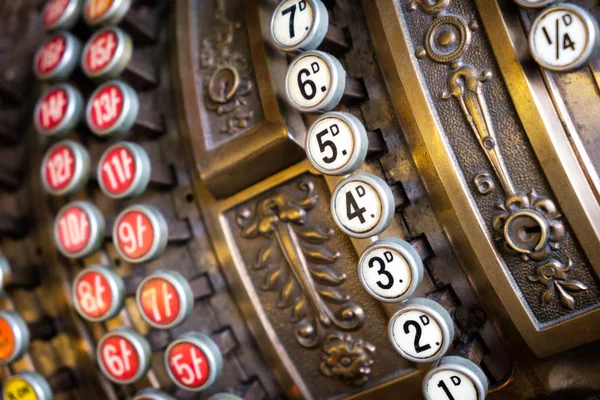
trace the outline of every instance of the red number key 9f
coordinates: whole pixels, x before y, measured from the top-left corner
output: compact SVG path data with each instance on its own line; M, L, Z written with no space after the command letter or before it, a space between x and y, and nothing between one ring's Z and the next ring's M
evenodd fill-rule
M207 336L197 332L189 332L182 335L176 340L170 344L165 352L165 360L167 372L172 380L180 387L186 390L193 391L201 391L211 386L221 374L222 370L222 356L218 347L212 339Z
M121 81L114 80L106 83L97 88L89 99L86 110L86 121L88 126L92 132L99 136L124 134L131 129L135 122L139 112L139 102L138 97L133 88Z
M152 206L142 205L136 205L127 208L119 214L115 222L113 230L113 243L122 258L132 263L139 263L149 261L156 258L163 252L166 247L168 238L168 228L166 220L158 210Z
M69 84L59 84L50 87L42 94L36 105L33 118L35 128L40 135L62 137L72 132L80 121L83 115L83 100L81 94L76 88Z
M54 145L47 151L43 159L41 167L41 176L43 185L46 191L53 195L67 195L76 193L84 187L88 179L90 167L90 161L89 156L85 148L78 143L70 140L65 140Z
M118 274L109 268L103 266L97 265L86 268L77 275L73 282L72 297L75 309L84 319L93 322L101 322L115 317L119 312L123 306L125 295L124 283Z
M138 196L143 193L147 186L150 179L151 171L151 164L150 159L146 151L140 146L136 144L128 142L119 142L106 150L102 155L99 162L97 177L101 190L108 196L112 198L121 198Z
M84 257L90 255L96 251L102 244L105 226L104 218L98 209L94 205L89 202L83 201L75 201L64 206L59 212L55 220L54 227L54 237L58 250L67 257L72 258Z
M97 357L98 363L104 375L112 381L118 384L127 384L135 382L142 378L147 372L150 366L151 356L151 349L149 344L143 336L131 329L127 328L119 328L104 335L100 341L97 348Z

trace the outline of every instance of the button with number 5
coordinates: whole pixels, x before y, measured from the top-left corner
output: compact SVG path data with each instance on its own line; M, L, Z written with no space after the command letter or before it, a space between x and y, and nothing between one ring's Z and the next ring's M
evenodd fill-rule
M105 222L103 217L99 210L91 203L86 201L75 201L64 206L59 212L55 220L53 234L58 250L67 257L74 258L85 257L93 253L100 248L104 237Z
M104 335L100 341L97 348L97 359L101 370L106 377L115 383L120 384L127 384L135 382L142 378L147 372L150 366L151 358L151 349L149 344L144 337L132 329L126 328L119 328Z
M175 271L165 270L160 270L153 273L144 279L138 287L136 294L136 301L142 317L147 323L156 328L163 329L168 329L180 325L190 314L193 308L193 294L189 283L181 274Z
M201 391L211 386L220 375L222 371L222 356L218 347L214 341L206 335L196 332L189 332L182 335L176 340L170 344L165 352L165 360L167 372L172 380L180 387L186 390L193 391Z
M435 301L423 298L415 298L407 301L392 317L388 326L389 337L396 350L405 358L415 362L426 363L438 360L446 353L454 337L454 327L451 317L447 311Z
M311 125L306 136L305 147L308 159L315 168L324 174L331 175L344 175L354 172L364 162L368 148L368 138L365 128L358 118L348 113L342 112L330 112L321 116Z
M271 35L274 45L281 50L288 52L297 50L301 51L314 50L321 44L327 32L329 23L329 17L327 9L321 0L285 0L278 5L273 14L270 25Z
M488 389L488 381L484 373L481 368L469 360L462 357L454 356L449 356L443 358L430 369L423 380L423 390L426 400L450 400L454 399L467 400L485 400Z
M96 265L87 268L80 272L75 278L73 283L72 294L73 303L76 310L82 318L92 322L100 322L105 321L114 317L118 314L123 306L125 295L125 291L124 284L120 276L116 272L105 266Z
M108 148L102 155L98 164L97 178L101 189L108 197L117 198L133 197L142 194L146 188L150 179L151 169L151 164L150 159L146 151L140 146L134 143L128 142L120 142Z
M88 179L90 167L90 160L87 150L79 143L69 140L56 143L48 149L43 159L41 167L41 176L43 185L46 191L53 195L67 195L76 193L86 185Z
M296 57L288 68L285 79L286 95L290 104L301 112L323 112L330 111L338 105L344 93L346 81L346 73L341 64L336 58L322 51L309 51Z
M134 124L139 112L139 100L136 91L125 83L114 79L98 87L91 96L88 102L86 110L86 121L89 128L93 133L99 136L112 135L119 135L128 132Z
M412 295L422 280L423 274L423 263L417 251L407 242L398 238L383 238L373 243L365 249L358 263L358 275L361 282L369 294L382 302L397 302L405 300Z
M163 252L166 247L168 238L168 228L167 223L161 212L154 207L146 205L134 205L126 209L120 213L115 222L113 229L113 243L122 258L131 263L139 263L149 261L155 259Z
M366 173L360 173L346 178L337 185L333 193L331 201L331 208L334 220L341 230L352 237L361 238L366 238L377 235L386 229L392 221L395 207L393 195L388 185L380 178L374 175Z

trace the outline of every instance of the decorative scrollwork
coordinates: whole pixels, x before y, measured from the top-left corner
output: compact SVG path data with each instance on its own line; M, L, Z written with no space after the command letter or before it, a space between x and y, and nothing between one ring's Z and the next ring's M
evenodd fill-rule
M570 258L566 265L555 259L551 258L543 262L536 264L535 275L528 277L533 282L538 282L546 286L546 290L542 293L541 300L543 304L549 303L554 296L556 292L558 292L561 305L569 309L573 309L575 304L575 298L570 294L587 290L588 286L580 281L573 279L569 279L568 274L574 270L574 264Z
M323 353L321 357L320 370L323 375L344 381L347 384L355 386L362 386L369 378L371 374L371 366L374 362L373 358L375 350L375 346L361 339L356 339L349 334L336 333L328 336L323 345Z
M436 62L445 63L455 60L462 56L470 44L471 38L471 32L466 23L459 17L450 15L440 17L433 21L427 32L425 42L425 49L428 56Z

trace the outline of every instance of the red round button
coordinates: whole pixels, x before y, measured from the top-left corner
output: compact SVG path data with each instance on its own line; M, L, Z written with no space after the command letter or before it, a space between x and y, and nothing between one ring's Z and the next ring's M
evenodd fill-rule
M99 91L94 93L94 97L90 100L92 105L91 110L91 122L94 128L101 130L105 130L110 128L118 121L123 109L123 93L117 85L109 84L104 87Z
M39 54L36 62L38 71L41 74L47 74L53 71L59 64L66 50L66 40L63 36L59 35L46 42Z
M114 146L102 159L100 166L102 172L101 183L106 190L113 194L118 195L122 194L128 191L133 183L136 175L136 163L133 155L129 149L121 145Z
M86 212L78 206L73 206L64 211L57 222L58 226L58 233L60 245L69 253L77 253L83 250L90 241L90 221Z
M126 383L134 379L139 374L140 368L140 356L134 344L127 338L119 334L112 334L104 339L99 348L99 353L100 361L107 376L114 381Z
M207 381L210 375L210 367L206 356L201 348L189 342L182 341L171 348L167 355L168 363L171 375L175 379L177 383L187 388L194 389L202 387Z
M57 127L62 122L65 117L68 105L69 98L65 90L61 88L58 88L47 93L43 100L38 112L38 121L40 126L45 130L49 131Z
M154 230L151 221L143 212L137 211L130 211L119 219L117 227L117 234L118 238L117 243L119 248L128 258L137 259L141 258L149 252L154 241Z
M152 278L144 283L140 289L140 294L141 310L146 318L158 326L168 326L176 321L181 311L181 301L178 293L174 285L162 278Z
M84 56L86 65L85 66L87 71L94 73L99 71L105 68L113 58L117 49L118 39L116 34L110 30L107 30L96 36L94 36Z
M108 280L100 273L96 271L89 271L80 276L76 282L74 287L78 309L87 317L91 319L99 319L108 313L111 309L112 304L114 300L110 289Z
M75 169L75 157L73 151L66 145L59 145L51 151L44 166L45 174L45 178L48 185L53 191L59 191L67 187L74 177Z
M47 4L44 10L43 18L43 22L45 26L51 26L55 24L62 16L65 11L71 0L50 0Z

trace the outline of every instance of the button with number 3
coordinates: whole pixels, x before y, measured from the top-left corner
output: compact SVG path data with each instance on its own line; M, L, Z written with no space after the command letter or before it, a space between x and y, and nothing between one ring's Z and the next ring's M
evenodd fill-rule
M67 195L76 193L86 185L88 179L90 167L90 160L87 150L79 143L69 140L55 143L46 153L43 159L41 169L41 176L43 185L46 191L53 195Z
M37 102L34 113L34 125L38 133L42 135L49 136L62 137L72 132L79 123L83 115L83 99L80 93L76 88L69 84L58 84L46 89Z
M270 26L272 39L275 46L281 50L287 52L299 50L300 51L315 50L321 43L326 35L329 23L329 17L327 9L321 0L285 0L280 3L275 10L272 17Z
M138 287L136 294L136 301L142 317L147 323L156 328L163 329L168 329L180 325L190 314L193 308L193 295L192 290L187 280L179 273L175 271L164 270L160 270L153 273L144 279Z
M72 291L72 297L74 306L79 315L85 319L92 322L100 322L105 321L114 317L118 314L123 306L125 295L124 283L121 278L116 272L105 266L96 265L87 268L80 272L74 279Z
M361 173L346 178L337 185L333 193L331 201L331 208L334 220L339 228L345 233L355 238L366 238L377 235L386 229L392 221L395 207L393 195L388 185L380 178L374 175L366 173Z
M126 32L117 27L112 26L98 31L89 39L84 48L81 60L81 67L86 76L97 79L103 79L114 78L121 74L128 64L132 56L133 48L132 40Z
M88 102L86 110L86 121L88 126L93 133L99 136L112 135L119 135L128 132L134 124L139 112L139 100L137 94L133 88L121 81L116 80L105 83L96 89L91 96Z
M396 238L383 238L373 243L365 249L358 263L358 275L361 282L369 294L382 302L397 302L405 300L412 295L422 280L423 274L423 263L417 251L406 241Z
M142 378L147 372L150 366L151 358L151 349L149 344L145 338L134 330L127 328L119 328L104 335L100 341L97 348L97 358L100 368L105 376L115 383L120 384L127 384L135 382Z
M451 317L447 311L435 301L423 298L414 298L407 301L391 318L388 327L389 338L397 351L405 358L415 362L426 363L438 360L446 353L454 337L454 327Z
M296 57L288 68L285 79L286 95L290 104L301 112L323 112L330 111L338 105L344 93L346 80L346 73L341 64L336 58L322 51L309 51Z
M142 194L146 188L150 179L151 169L151 164L150 159L146 151L140 146L134 143L128 142L120 142L108 148L102 155L98 164L97 178L101 189L108 197L117 198L133 197Z
M331 175L344 175L354 172L364 162L368 148L368 139L366 131L362 123L353 115L343 112L330 112L321 116L311 125L306 136L305 147L308 159L315 168L324 174Z
M168 238L168 227L165 219L158 209L154 207L146 205L136 205L127 208L119 214L115 222L113 230L113 243L122 258L131 263L139 263L149 261L155 259L163 252L166 247Z
M170 344L165 352L165 360L167 372L175 384L183 389L191 391L201 391L211 386L220 375L222 371L222 356L218 347L214 341L206 335L196 332L189 332L182 335L176 340Z
M55 220L54 227L54 237L58 250L67 257L72 258L86 257L99 249L104 238L105 221L101 213L92 203L85 201L75 201L64 206L59 212Z
M488 389L488 382L484 373L481 368L469 360L462 357L454 356L448 356L443 358L430 369L423 380L423 390L426 400L485 400Z
M535 18L529 33L529 47L536 62L546 69L558 71L567 71L576 69L585 65L597 50L598 44L598 27L594 17L587 10L572 4L559 4L545 9Z

